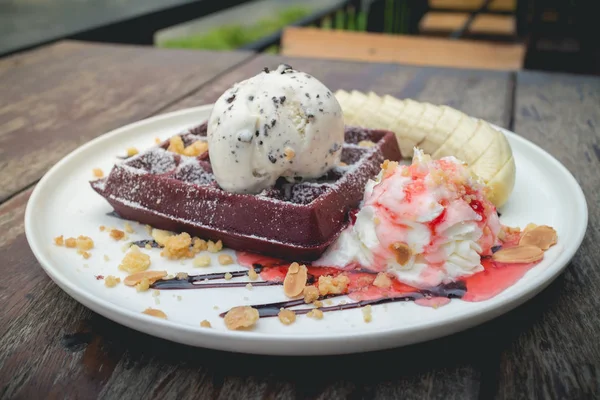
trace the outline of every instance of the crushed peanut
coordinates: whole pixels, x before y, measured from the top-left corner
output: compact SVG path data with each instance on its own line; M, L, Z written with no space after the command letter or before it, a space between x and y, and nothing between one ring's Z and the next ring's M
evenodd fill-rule
M59 246L63 246L64 244L64 240L63 235L61 235L59 236L54 238L54 241L55 245Z
M155 317L165 319L167 319L167 316L162 310L150 308L145 309L142 313Z
M245 286L247 290L251 290L253 289L253 285L251 283L247 283L247 285Z
M281 309L279 313L278 312L278 317L281 323L285 325L289 325L295 322L296 320L296 315L293 310Z
M520 246L509 248L504 248L496 252L492 256L492 260L503 263L530 263L540 261L543 257L543 250L536 246L530 245L520 245Z
M164 248L161 253L161 256L171 259L191 258L195 255L190 249L192 242L191 236L187 233L184 232L180 234L167 237L164 242Z
M146 243L144 247L145 249L150 250L152 249L152 245L150 243Z
M64 243L65 243L65 246L69 248L75 248L76 246L76 239L71 237L69 238L67 238Z
M177 135L172 137L169 140L169 145L167 150L178 154L183 154L185 147L184 143L181 137L182 136Z
M253 308L249 306L239 306L235 307L228 311L224 318L224 321L227 328L231 330L235 330L249 328L255 325L259 319L259 314L258 310Z
M92 239L90 237L79 235L76 240L76 245L79 250L84 251L92 249L94 247L94 243Z
M309 304L313 302L319 298L319 290L317 287L313 286L306 286L303 290L304 300L306 304Z
M404 265L408 262L411 257L412 253L410 247L406 243L402 242L394 242L388 247L396 254L396 260L400 265Z
M285 295L289 297L294 297L300 295L303 291L306 285L308 274L307 269L305 265L299 265L296 261L289 266L285 279L283 283L284 291Z
M94 177L98 178L102 178L104 175L104 173L102 169L98 168L95 168L92 170Z
M111 229L109 235L112 238L117 241L118 241L124 238L125 234L125 232L117 229Z
M199 252L207 250L208 247L207 242L199 238L193 236L192 241L193 245L192 246L192 251L195 253L199 253Z
M110 288L114 287L119 283L121 282L121 279L112 275L108 275L104 280L104 282L105 286Z
M153 228L151 228L148 224L146 227L151 229L151 235L154 240L162 247L164 247L167 239L168 238L175 235L175 233L169 231Z
M384 172L384 177L387 177L394 173L396 169L398 166L398 162L394 161L390 161L386 159L381 165L381 167ZM408 169L405 170L408 171Z
M159 137L155 137L154 142L155 140L155 144L159 144L161 143L161 139Z
M84 259L89 259L91 257L91 253L90 253L86 251L78 250L78 254L82 255Z
M233 276L232 275L230 272L226 272L228 273L225 273L224 278L226 280L231 280Z
M184 280L188 279L189 275L185 272L178 272L175 276L176 279L179 280Z
M130 234L135 233L134 229L132 227L129 222L125 222L124 224L124 228L125 232L130 233Z
M350 281L350 279L345 275L339 275L334 277L330 276L320 276L318 283L318 289L321 296L324 296L330 294L344 294Z
M254 268L251 267L249 271L248 270L248 275L249 279L253 281L257 280L259 275L258 274L254 269Z
M143 292L148 290L151 284L148 278L145 277L141 279L139 283L135 285L136 291L139 292Z
M108 262L110 260L108 254L107 256L105 253L103 257L105 262Z
M386 289L392 286L392 281L389 276L385 273L384 272L380 272L377 276L373 282L373 285L377 287Z
M206 255L200 255L202 256L197 256L193 261L193 265L196 267L206 267L210 266L211 262L211 260L210 256Z
M349 166L348 165L348 164L344 162L340 161L338 164L338 166L343 167Z
M321 310L317 309L313 309L306 314L308 318L321 319L323 318L323 313Z
M130 147L126 149L127 153L127 157L131 157L139 153L138 149L134 147Z
M372 309L371 305L368 305L362 308L363 319L365 323L368 323L372 321Z
M218 256L218 260L221 266L222 265L229 265L234 263L234 261L233 259L230 255L226 254L222 254Z
M208 144L206 141L198 140L189 145L190 146L185 147L183 151L183 155L189 156L196 157L201 155L208 150Z
M362 147L366 147L369 148L375 146L375 143L373 141L367 140L363 140L358 143L358 146Z
M140 283L144 279L148 279L149 283L153 283L158 280L163 278L167 275L167 271L144 271L140 272L134 273L128 276L124 280L124 284L128 286L134 286Z
M148 269L151 263L150 256L141 252L138 246L133 245L126 254L120 264L119 269L123 270L130 273L134 273L144 271Z
M101 225L99 228L100 232L104 232L106 228L104 225Z
M316 308L320 308L323 307L323 302L318 300L317 300L312 303Z
M160 295L160 291L158 290L153 290L152 292L152 296L155 297L161 296Z
M210 328L212 327L210 322L208 320L204 320L200 322L200 326L204 328Z
M285 147L284 152L285 157L288 161L293 159L295 156L295 152L292 148L288 147Z
M216 243L210 240L209 240L207 244L207 248L208 252L215 253L216 253L222 250L223 246L221 239L220 241L219 239Z

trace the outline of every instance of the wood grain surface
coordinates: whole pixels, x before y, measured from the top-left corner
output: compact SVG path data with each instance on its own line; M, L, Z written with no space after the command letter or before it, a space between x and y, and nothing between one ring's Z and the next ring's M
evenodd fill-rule
M61 42L54 45L0 60L0 171L0 202L38 180L48 168L73 149L99 135L124 124L148 117L194 90L224 71L252 55L248 53L217 53L179 50L160 50L144 47L91 44L79 42Z
M543 292L519 308L484 325L441 339L394 350L343 356L306 358L254 356L192 348L142 334L107 320L71 299L44 274L27 245L23 228L23 213L32 188L17 193L0 206L0 264L3 274L0 291L0 399L69 398L135 399L140 398L180 399L205 398L228 399L325 399L342 398L365 399L444 399L593 398L600 391L600 334L598 250L600 215L600 138L597 127L600 122L600 79L533 73L519 74L516 81L516 107L512 107L514 81L508 73L417 68L386 64L370 64L261 56L244 63L157 111L161 112L214 101L232 83L251 76L265 66L274 66L283 61L315 75L332 88L369 90L453 105L471 114L508 127L514 121L515 130L548 150L572 171L584 189L590 209L590 223L584 244L565 273ZM63 46L50 47L51 63L61 63L66 54ZM0 77L15 73L1 61ZM22 61L33 65L45 62L43 57ZM74 90L70 95L80 99L80 92ZM4 132L2 141L13 134ZM22 79L34 80L26 73ZM82 115L80 125L87 121Z

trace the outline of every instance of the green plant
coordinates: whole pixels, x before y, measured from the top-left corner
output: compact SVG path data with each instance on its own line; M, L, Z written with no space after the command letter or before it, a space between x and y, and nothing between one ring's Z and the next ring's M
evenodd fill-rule
M273 33L294 22L310 14L312 10L302 7L291 7L278 12L275 17L262 19L255 24L250 26L245 26L238 24L225 25L214 29L204 34L194 35L166 40L158 45L161 47L178 48L187 48L217 50L230 50L238 48Z

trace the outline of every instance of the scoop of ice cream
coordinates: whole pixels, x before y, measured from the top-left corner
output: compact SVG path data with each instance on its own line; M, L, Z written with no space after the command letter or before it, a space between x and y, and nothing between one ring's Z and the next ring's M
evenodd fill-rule
M215 104L208 122L208 140L211 163L217 183L227 191L242 193L257 193L273 185L280 176L289 180L318 178L339 162L344 138L344 123L340 105L329 89L311 75L297 71L286 65L280 65L276 70L270 71L266 69L261 73L249 79L236 84L222 95Z
M362 206L356 217L355 222L342 233L339 238L314 265L346 267L360 267L378 272L386 271L395 275L402 282L421 288L433 287L482 270L481 255L491 255L491 248L499 242L497 236L501 227L494 205L486 198L484 185L471 176L466 166L453 157L433 160L416 148L411 166L404 166L386 162L379 176L367 185Z

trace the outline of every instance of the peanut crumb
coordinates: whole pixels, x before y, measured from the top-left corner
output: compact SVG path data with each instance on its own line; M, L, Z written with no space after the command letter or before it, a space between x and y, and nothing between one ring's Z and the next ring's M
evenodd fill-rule
M369 148L375 146L375 143L369 140L363 140L358 143L358 146L362 147L366 147Z
M147 277L143 277L140 282L137 284L135 286L137 292L143 292L149 290L150 284L151 284L149 279Z
M397 263L401 265L405 265L410 259L412 255L411 249L406 243L402 242L393 242L389 247L395 254Z
M167 319L167 316L162 310L150 308L147 308L147 309L143 311L143 313L154 317L165 319Z
M146 230L150 229L150 234L155 241L162 247L164 247L167 239L168 238L175 235L175 233L168 231L160 229L152 228L148 225L146 225Z
M159 144L161 143L161 139L157 137L156 136L154 140L155 144Z
M253 288L253 287L251 283L248 283L245 287L247 288L245 289L252 290Z
M144 278L148 280L150 284L158 280L163 278L167 275L166 271L141 271L143 272L138 272L127 276L124 281L125 285L130 286L134 286L141 282Z
M106 228L104 225L101 225L99 228L100 232L104 232Z
M192 251L197 254L197 253L207 250L208 247L207 242L199 238L193 236L192 241L193 245L192 246Z
M249 279L253 281L257 280L259 275L258 274L255 270L254 268L250 268L249 272L248 270L248 275Z
M104 173L102 169L98 168L95 168L91 171L93 172L93 176L97 178L102 178L104 175Z
M344 294L350 281L350 279L345 275L339 275L335 277L329 276L320 276L318 283L318 289L321 296L324 296L330 294Z
M296 320L296 315L293 310L281 309L279 313L278 312L278 317L281 323L285 325L289 325L295 322Z
M285 157L288 161L293 159L295 156L295 152L292 148L288 147L285 147L284 152Z
M377 276L373 282L373 285L380 288L384 288L386 289L392 286L392 281L389 276L385 273L384 272L380 272Z
M121 282L121 279L112 275L108 275L104 280L104 282L105 286L110 288L114 287L119 283Z
M206 255L200 255L202 256L197 256L193 261L193 265L196 267L206 267L210 266L211 262L211 260L210 256Z
M124 231L130 234L135 233L135 232L130 223L129 222L125 222L124 225Z
M184 280L188 279L189 275L185 272L178 272L175 276L176 279L180 280Z
M152 292L152 296L155 297L159 296L160 295L160 291L158 290L153 290Z
M218 256L218 260L221 266L222 265L229 265L234 263L234 261L232 257L230 255L226 254L222 254Z
M138 149L134 147L130 147L126 149L127 155L127 157L131 157L139 153Z
M204 328L210 328L212 327L210 322L208 320L204 320L200 322L200 326Z
M65 240L65 246L69 248L75 248L76 246L76 239L71 237L66 239Z
M327 299L326 301L325 299L325 304L329 306L332 305L333 305L333 301L331 299Z
M249 306L239 306L235 307L228 311L224 318L224 321L227 328L231 330L235 330L249 328L255 325L259 319L259 311Z
M169 140L169 145L167 150L178 154L183 154L185 147L184 143L181 137L182 136L177 135L172 137Z
M190 249L192 242L191 236L187 233L184 232L180 234L167 237L164 242L164 247L161 252L161 256L166 257L170 259L175 259L190 258L194 257L194 253Z
M220 241L219 239L216 243L210 240L209 240L207 244L207 250L212 253L216 253L222 250L223 246L221 239Z
M152 246L148 243L146 243L144 247L145 249L150 250L152 249Z
M368 305L362 308L363 319L365 323L368 323L372 321L372 309L371 305Z
M105 262L106 262L110 261L109 256L105 254L104 255L103 257Z
M94 247L94 243L92 239L90 237L81 235L77 237L76 242L76 246L78 250L85 251L92 249Z
M201 155L208 150L208 144L206 141L198 140L183 149L183 155L194 157L197 157Z
M320 308L323 307L323 303L324 302L320 301L317 300L312 303L316 308Z
M117 241L121 240L125 236L125 232L122 231L117 229L111 229L109 235L112 238Z
M59 246L63 246L64 244L64 240L63 235L61 235L59 236L54 238L54 241L55 245Z
M89 259L91 257L91 253L90 253L86 251L78 250L78 254L83 255L81 256L85 259Z
M225 280L231 280L232 278L232 274L228 272L224 275Z
M303 291L304 298L305 304L309 304L313 302L319 298L319 291L317 287L313 286L306 286Z
M306 314L308 318L321 319L323 318L323 313L321 310L317 309L313 309Z
M119 266L119 269L123 270L130 273L134 273L144 271L148 269L151 263L150 256L141 252L138 246L133 245L124 257Z

